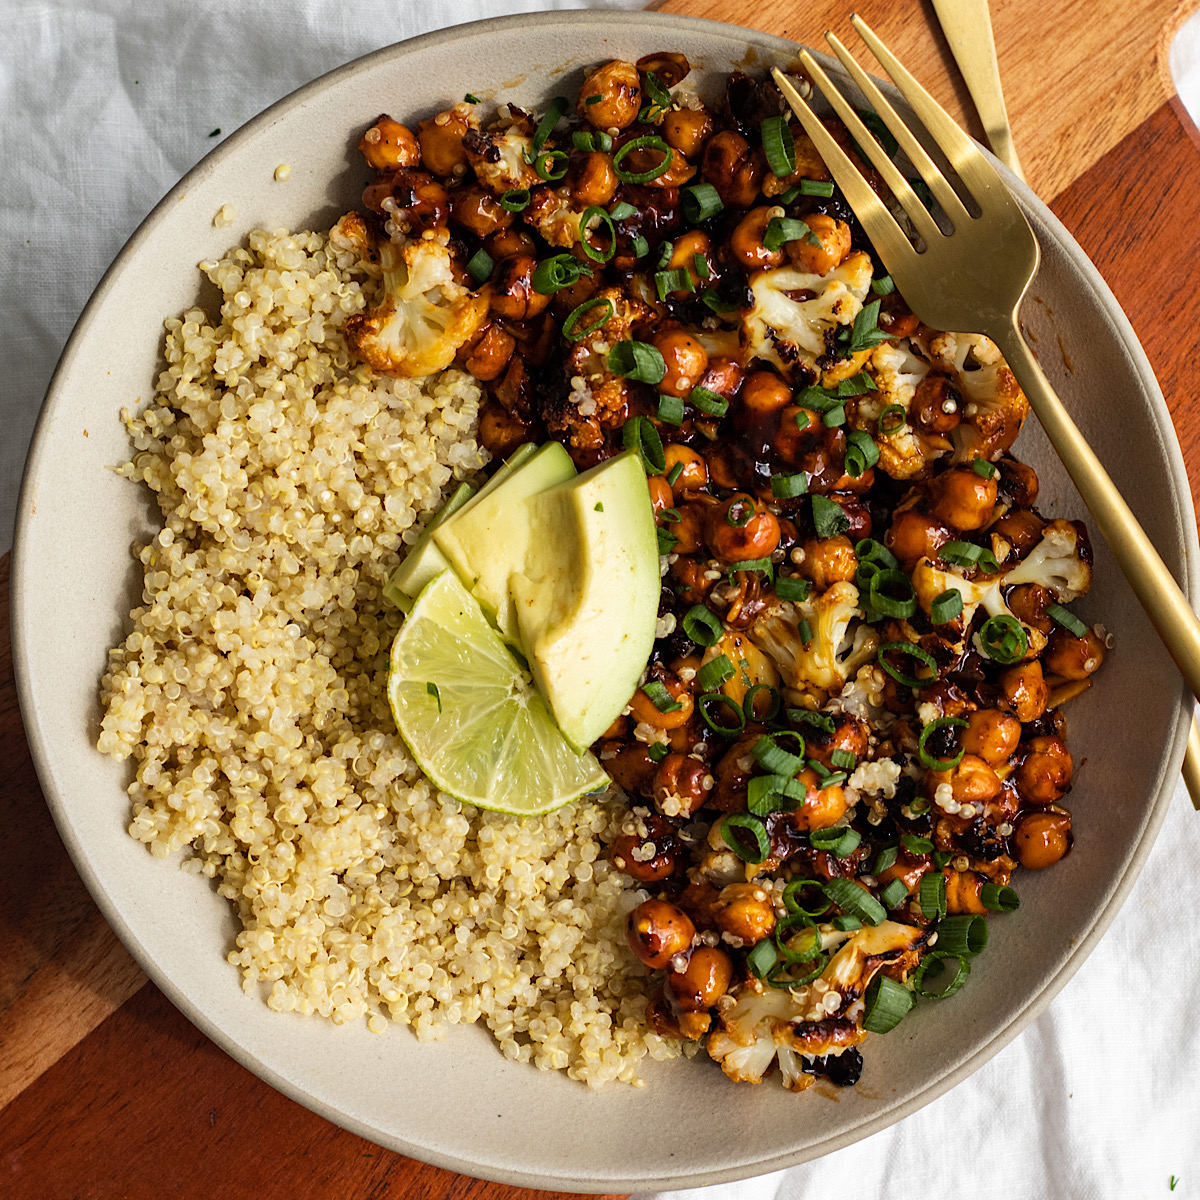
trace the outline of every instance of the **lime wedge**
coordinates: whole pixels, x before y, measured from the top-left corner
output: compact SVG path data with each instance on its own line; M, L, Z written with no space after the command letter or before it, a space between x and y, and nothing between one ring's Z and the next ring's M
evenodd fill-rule
M388 689L389 699L398 730L421 769L437 787L468 804L520 816L541 815L606 786L608 779L591 753L577 754L564 737L530 678L484 617L479 605L452 571L444 571L423 589L392 645Z

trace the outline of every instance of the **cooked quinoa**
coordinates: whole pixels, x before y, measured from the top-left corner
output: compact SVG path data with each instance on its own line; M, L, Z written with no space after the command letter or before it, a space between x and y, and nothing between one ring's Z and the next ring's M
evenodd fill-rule
M620 818L616 802L578 803L536 820L478 812L438 792L416 769L394 729L386 697L387 656L400 616L381 599L381 587L455 481L474 478L488 457L474 439L481 393L473 378L452 369L418 382L380 376L351 358L340 331L347 317L362 310L375 273L334 234L255 231L245 246L201 267L223 295L219 322L198 308L166 323L166 368L145 411L124 415L136 452L120 473L153 489L165 523L150 543L133 547L145 573L142 599L102 681L101 752L134 763L132 834L160 858L184 850L183 867L210 877L237 909L242 928L228 957L242 971L244 988L280 1011L317 1013L339 1023L362 1019L377 1033L393 1018L426 1040L443 1036L448 1025L484 1021L508 1058L560 1069L593 1085L616 1078L636 1083L638 1060L676 1056L679 1044L646 1031L647 973L626 948L623 916L648 895L610 866L606 852Z

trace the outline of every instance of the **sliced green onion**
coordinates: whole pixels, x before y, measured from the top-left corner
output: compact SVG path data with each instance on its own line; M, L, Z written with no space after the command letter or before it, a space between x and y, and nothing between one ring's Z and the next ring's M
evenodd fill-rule
M813 520L817 536L822 539L837 536L846 531L850 526L850 521L839 504L826 496L814 495L812 499Z
M781 178L792 174L796 168L796 156L794 135L783 116L774 116L763 120L760 127L762 144L769 168L777 176Z
M816 919L829 911L831 903L824 891L822 883L817 880L809 878L797 878L790 881L785 887L782 894L783 903L790 913ZM819 899L820 908L805 907L797 897L804 889L811 889Z
M805 801L806 789L804 785L786 775L758 775L750 779L747 788L747 806L749 811L759 816L766 816L769 812L793 810Z
M905 903L909 895L908 889L902 879L892 879L880 892L880 900L886 909L893 910L898 908Z
M888 340L891 336L877 326L881 300L876 300L863 306L855 318L849 336L847 349L850 354L855 354L879 345Z
M804 430L810 425L811 419L806 411L802 409L796 413L795 422L798 430Z
M939 594L931 603L931 621L935 624L946 624L960 616L963 611L963 605L961 593L955 589L950 589Z
M674 243L670 239L660 243L658 257L656 263L656 267L660 269L666 268L672 257L674 252Z
M628 419L622 428L623 445L627 449L636 449L648 475L662 474L665 469L665 455L660 436L649 418L636 416Z
M946 867L956 855L952 852L948 851L933 851L932 860L935 867L940 870Z
M658 515L659 520L665 521L669 523L678 523L683 519L678 509L672 508L665 508Z
M722 210L723 204L715 187L709 183L702 183L683 188L680 193L683 215L690 224L698 224L712 217Z
M510 212L519 212L528 207L530 200L530 194L529 189L510 189L502 194L500 201L501 207Z
M576 341L600 329L614 315L615 309L610 299L599 297L594 297L578 305L566 318L560 331L567 340ZM581 325L582 318L594 309L603 310L586 325Z
M719 641L723 633L723 625L719 618L704 605L698 604L690 608L681 621L681 627L688 638L695 644L707 647L714 645ZM704 688L708 691L712 684Z
M671 469L666 478L668 484L673 488L683 472L684 466L683 462L677 462ZM663 397L660 396L660 404Z
M982 886L980 894L980 900L984 907L991 911L997 911L1006 913L1016 911L1020 905L1020 899L1015 890L1007 886L989 882Z
M466 268L469 274L479 283L485 282L491 275L494 265L494 259L481 247L469 260Z
M723 693L717 692L708 692L701 696L697 703L702 719L713 731L728 737L736 736L744 730L746 722L743 710L737 703ZM732 722L727 724L717 718L712 711L713 707L727 710L732 716Z
M654 743L648 747L647 753L651 760L657 763L662 761L670 752L669 748L666 744L660 743Z
M693 406L706 415L721 417L727 413L730 403L722 397L703 387L694 387L689 394L688 399Z
M990 617L979 630L978 636L981 647L988 658L1003 665L1010 665L1021 660L1028 650L1028 638L1022 625L1013 617L1006 614Z
M876 564L881 568L892 570L898 569L899 562L886 545L872 538L864 538L855 544L855 553L860 562L870 562Z
M907 412L900 404L890 404L883 409L878 419L877 425L878 431L882 436L891 436L903 430L907 424Z
M534 290L543 295L553 295L565 288L574 284L584 275L591 276L591 270L572 256L565 253L559 253L538 263L533 272L531 279Z
M822 417L822 424L827 428L839 428L845 424L846 420L846 414L844 406L839 406L825 412Z
M477 104L481 103L479 97L469 92L464 95L464 103Z
M1058 624L1065 628L1077 638L1084 638L1089 631L1085 623L1063 606L1056 604L1050 604L1045 610L1047 615Z
M663 683L658 680L649 680L642 685L642 690L660 712L665 713L679 711L682 707L681 703L673 698Z
M793 777L802 769L804 762L803 738L800 739L801 754L797 755L783 749L771 735L764 735L757 740L751 752L758 763L767 771L775 775Z
M704 304L715 314L723 315L738 311L743 306L737 302L724 300L713 290L709 289L704 292L701 298Z
M568 155L562 150L552 150L538 154L533 164L534 171L540 178L548 182L558 181L566 175L569 163Z
M531 149L535 156L539 153L544 143L569 107L568 101L562 97L555 97L551 102L536 129L532 139Z
M707 259L702 252L695 252L693 256L693 262L695 271L698 277L702 279L707 279L711 277L711 270Z
M810 622L805 618L800 621L797 630L798 635L803 645L806 647L813 641L813 633Z
M590 205L581 215L580 226L581 248L586 256L598 263L607 263L613 256L616 249L616 233L612 218L607 211L596 205ZM589 241L590 234L595 231L587 229L592 220L597 220L600 227L608 226L609 243L606 251L595 248Z
M669 109L673 100L669 91L653 71L647 71L644 76L647 91L655 107L664 110Z
M832 734L835 730L836 726L834 719L826 714L805 709L795 708L789 708L786 712L787 719L795 723L809 725L826 733Z
M727 655L722 654L714 658L700 667L696 675L696 681L702 691L709 692L714 691L735 675L735 668Z
M756 978L763 979L776 965L780 959L772 938L768 937L756 943L746 957L746 967Z
M656 386L666 376L666 366L661 354L655 347L647 343L633 340L626 340L615 343L609 352L606 364L614 374Z
M773 933L773 937L780 952L780 957L787 963L810 962L815 958L823 956L821 935L812 918L804 914L793 912L778 922ZM792 930L797 926L801 926L803 931L792 934ZM799 949L794 946L794 942L800 942ZM788 935L786 942L783 935Z
M853 377L838 382L836 391L839 398L848 398L867 394L878 389L873 379L867 372L863 371Z
M656 531L658 546L658 552L660 557L668 555L672 550L679 540L677 536L673 534L668 530L659 527Z
M913 986L917 994L924 998L935 999L948 998L961 989L970 973L970 965L967 959L952 955L943 956L936 952L932 952L924 957L912 977ZM957 970L952 980L941 990L926 990L924 986L925 976L930 966L935 963L939 964L937 973L941 973L950 961L957 962Z
M869 1032L879 1034L890 1032L899 1024L912 1008L914 1001L909 991L890 977L881 973L876 975L865 992L862 1028Z
M631 241L631 250L635 258L639 259L645 257L649 251L649 245L646 238L640 234L636 234Z
M433 682L427 682L426 687L427 694L431 696L436 700L439 714L443 711L439 688L437 684Z
M895 680L905 686L916 689L921 688L935 681L938 673L935 659L920 646L906 642L892 642L879 646L877 653L877 662ZM906 675L889 663L884 656L890 653L904 653L933 670L933 675L923 678L918 678Z
M834 904L845 912L856 916L866 924L877 926L886 918L886 911L878 900L852 880L841 878L836 878L824 882L821 886L823 892Z
M840 931L853 931L862 928L862 922L858 917L846 914L833 917L832 923L833 927Z
M895 843L882 846L871 868L871 873L877 876L896 863L898 855L898 847Z
M812 586L810 581L793 577L787 577L781 576L776 579L775 586L776 594L780 600L795 602L802 602L807 599Z
M964 718L944 717L934 720L922 728L918 743L918 752L921 763L928 769L934 771L949 771L958 766L966 752L960 749L957 755L951 759L942 760L934 758L925 747L929 737L940 729L954 727L967 727L968 723Z
M998 569L998 562L990 551L968 542L954 540L944 543L938 552L939 557L948 562L965 567L979 567L987 574L995 573Z
M770 850L770 845L765 828L758 818L748 813L736 813L725 816L721 824L721 835L726 844L738 857L747 862L758 863L766 859ZM754 841L752 850L743 839L743 833Z
M613 156L612 162L615 173L622 182L637 184L645 184L666 173L671 167L674 156L672 149L663 139L656 136L646 136L633 139L623 145ZM622 169L621 164L630 153L641 149L660 151L664 156L661 162L651 169L643 172L630 172Z
M778 688L768 684L756 684L746 691L743 701L743 710L747 720L764 722L772 720L778 715L782 708L782 699ZM760 692L767 692L770 703L766 714L757 714L755 710L755 704L757 697Z
M988 923L985 917L975 914L944 917L938 924L937 953L962 958L974 958L985 950L988 942Z
M873 278L871 288L876 295L882 296L890 294L895 291L895 285L890 275L885 275L874 279Z
M844 468L847 474L854 478L859 478L879 461L881 451L867 433L855 430L846 435L849 447L845 455Z
M825 849L837 859L844 859L850 857L857 849L861 841L861 834L856 830L844 827L834 827L829 829L810 834L810 841L815 848ZM830 833L835 832L839 835L834 839L825 839L826 844L821 845L815 840L817 833Z
M798 497L807 493L808 485L807 474L802 471L792 474L776 473L771 476L771 490L773 498L782 499L790 499Z
M993 477L996 473L996 467L984 458L976 458L972 464L972 468L975 473L981 477L987 479Z
M804 178L799 181L799 195L816 196L828 198L834 194L834 185L832 181L817 180Z
M762 239L763 246L769 251L774 252L790 241L804 240L819 247L821 243L819 238L808 224L802 219L782 217L772 217L768 223Z
M655 287L660 301L664 301L669 293L682 291L687 292L694 291L694 285L687 269L681 267L656 272L654 277Z
M802 975L796 976L782 974L786 969L785 965L781 964L772 972L768 980L769 986L782 990L788 990L806 985L821 975L827 964L827 956L820 952L813 968Z
M839 748L832 751L830 755L830 759L832 766L840 770L852 771L855 767L857 762L856 756L852 752Z
M922 876L919 888L918 900L922 915L931 920L946 915L945 877L939 872L933 871Z
M911 579L900 570L882 569L877 571L871 576L868 589L868 597L871 607L885 616L900 620L904 620L914 615L918 606L914 588ZM908 593L899 596L892 594L897 591ZM884 592L885 587L891 591Z
M900 837L900 842L904 849L914 855L924 855L929 854L933 851L934 845L930 839L917 835L904 833Z
M754 516L754 506L752 501L748 499L738 499L728 505L726 510L725 519L728 524L736 528L744 528Z
M585 100L585 105L590 106L600 102L603 98L603 95L598 94L587 96Z
M684 415L684 404L680 398L660 393L658 398L657 419L665 423L677 426L681 426Z
M609 216L615 221L619 221L624 220L635 214L637 210L633 205L625 201L621 201L609 212Z

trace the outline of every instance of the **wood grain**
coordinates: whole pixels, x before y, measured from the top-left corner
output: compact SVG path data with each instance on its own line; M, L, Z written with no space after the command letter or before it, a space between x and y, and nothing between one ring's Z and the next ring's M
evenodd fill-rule
M1119 5L1099 14L1097 0L992 0L991 9L999 64L1016 145L1032 189L1049 200L1153 115L1175 93L1165 66L1165 51L1175 30L1198 6L1197 0L1144 0L1122 12ZM929 90L975 136L982 137L981 127L929 2L890 3L863 1L858 11ZM660 10L733 22L823 48L823 31L832 27L873 74L885 74L850 28L847 17L855 7L844 0L762 0L736 6L728 0L663 0Z

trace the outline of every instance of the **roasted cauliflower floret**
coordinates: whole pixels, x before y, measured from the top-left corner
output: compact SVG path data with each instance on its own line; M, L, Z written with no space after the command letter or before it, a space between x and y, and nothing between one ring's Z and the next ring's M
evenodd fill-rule
M485 131L471 130L464 135L462 144L477 180L495 194L501 197L506 191L535 188L543 182L532 167L532 137L522 131L519 125L515 124L504 128Z
M929 462L947 453L947 444L941 439L932 439L919 432L908 416L916 390L930 370L930 364L916 352L911 342L905 340L896 344L884 343L874 349L866 369L878 389L860 396L850 415L851 427L869 432L880 449L879 468L894 479L908 479L923 474ZM889 434L879 430L879 419L884 410L895 404L905 412L905 422L896 432Z
M1006 587L1021 584L1039 584L1052 592L1058 602L1065 604L1087 593L1091 584L1091 548L1085 537L1081 536L1075 524L1066 520L1056 519L1044 528L1040 542L1023 559L1003 576Z
M377 252L382 273L382 289L374 308L346 319L345 335L360 359L383 373L409 378L424 377L450 366L459 348L483 326L488 312L488 296L486 287L476 294L454 280L450 251L443 237L425 238L401 246L389 241L380 242Z
M851 621L859 615L857 588L851 583L841 580L819 594L799 603L775 600L756 619L749 632L751 640L775 662L786 685L800 691L815 689L837 692L874 653L877 641L874 631L863 623L851 636L849 629ZM812 637L806 646L801 634L801 624L807 620Z
M530 203L523 215L524 219L535 228L550 245L569 248L581 239L581 223L584 210L574 208L566 188L539 187L532 190Z
M853 325L870 287L873 272L869 255L855 250L827 275L815 275L789 267L762 270L751 277L750 286L754 304L741 318L742 341L749 355L773 364L787 375L796 365L815 371L817 359L829 353L833 336L840 327Z

